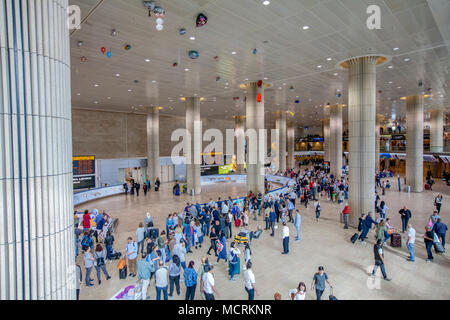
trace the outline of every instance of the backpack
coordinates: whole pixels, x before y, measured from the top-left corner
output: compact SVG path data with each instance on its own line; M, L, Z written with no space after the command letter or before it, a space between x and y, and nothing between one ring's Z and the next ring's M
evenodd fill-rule
M90 247L91 243L92 243L92 239L88 236L84 236L81 243L82 247Z
M223 244L218 240L216 240L216 244L217 252L221 253L220 252L223 250Z
M105 259L102 257L96 257L96 262L98 267L104 266L105 264ZM96 256L98 255L96 254L95 254Z

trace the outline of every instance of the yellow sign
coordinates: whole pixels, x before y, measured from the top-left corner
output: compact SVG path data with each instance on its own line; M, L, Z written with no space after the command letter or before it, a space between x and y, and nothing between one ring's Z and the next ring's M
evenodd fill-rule
M95 160L95 156L81 156L77 157L73 157L73 161L84 161Z

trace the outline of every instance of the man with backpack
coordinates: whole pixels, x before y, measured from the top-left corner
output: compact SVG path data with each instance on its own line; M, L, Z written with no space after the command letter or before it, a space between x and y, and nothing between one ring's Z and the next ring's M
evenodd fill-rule
M81 242L82 250L85 251L86 251L86 247L87 248L93 249L93 243L92 238L87 230L84 234L83 238Z
M387 281L391 281L391 279L387 277L384 264L383 242L383 239L378 239L376 244L374 246L374 257L375 261L374 268L372 273L372 277L375 278L376 272L378 267L380 267L383 277L383 279Z
M136 268L136 264L138 247L136 242L130 237L129 236L128 241L126 248L126 256L129 272L129 276L135 277L137 273Z

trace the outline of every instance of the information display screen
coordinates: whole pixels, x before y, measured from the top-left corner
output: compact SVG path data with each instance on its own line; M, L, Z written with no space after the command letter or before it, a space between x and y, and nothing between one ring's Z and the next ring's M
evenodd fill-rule
M76 157L73 157L73 174L74 176L83 175L91 175L95 174L95 156L80 156Z
M201 176L214 175L220 174L219 173L219 166L217 165L210 165L206 166L201 166Z
M74 190L84 189L91 188L95 188L95 176L91 176L75 177L74 175L73 180L73 186Z

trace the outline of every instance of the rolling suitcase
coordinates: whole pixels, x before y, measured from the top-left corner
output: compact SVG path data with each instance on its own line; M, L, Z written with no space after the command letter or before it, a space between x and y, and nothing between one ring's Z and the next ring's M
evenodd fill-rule
M391 247L401 247L401 235L398 233L393 233L391 236Z
M425 184L425 190L430 190L430 186L427 182L427 184Z
M338 300L336 296L333 295L333 290L331 287L330 291L331 290L329 297L329 300Z
M435 241L434 246L436 253L445 253L445 251L444 247L443 247L441 242L436 242Z
M354 243L355 243L358 238L359 238L359 234L357 233L355 233L351 238L351 242Z
M123 267L125 268L119 269L119 279L126 279L127 277L127 266Z

